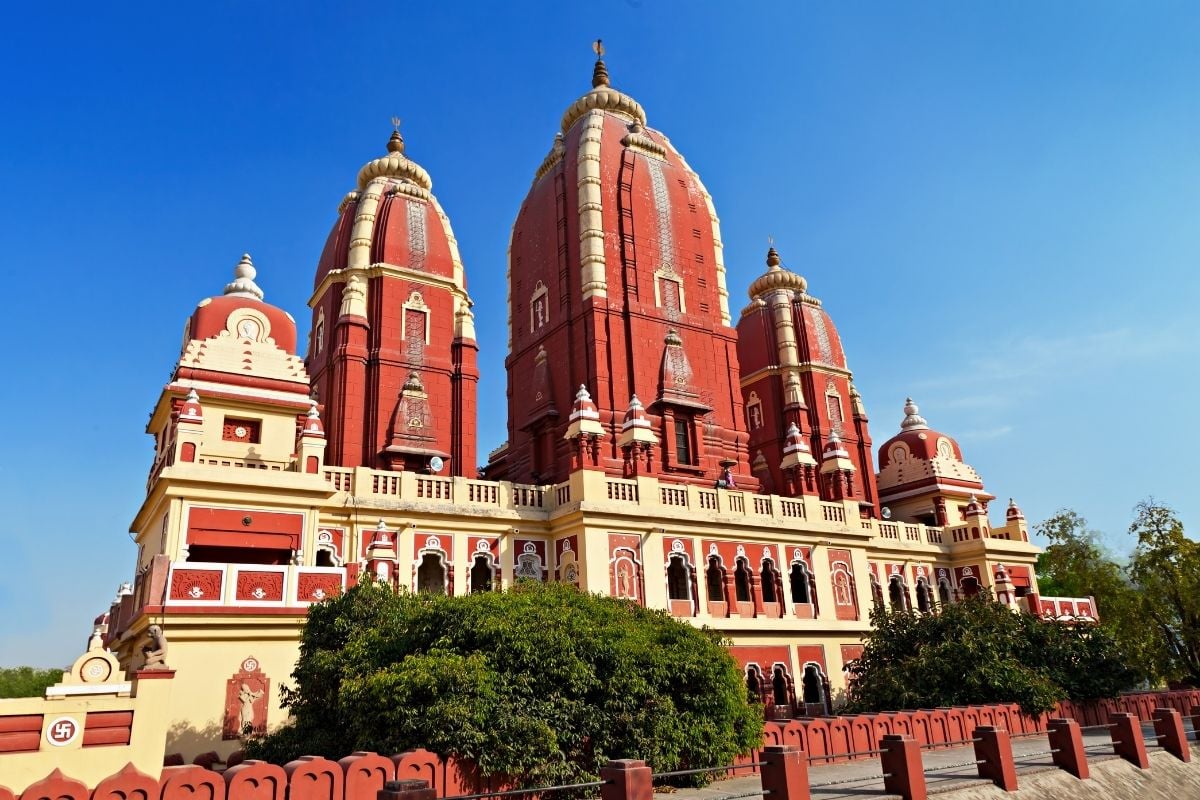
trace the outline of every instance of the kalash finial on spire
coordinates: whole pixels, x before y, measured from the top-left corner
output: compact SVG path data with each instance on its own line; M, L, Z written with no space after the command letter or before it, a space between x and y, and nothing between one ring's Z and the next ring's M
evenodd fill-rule
M244 253L234 272L234 280L225 286L224 295L251 297L260 301L264 299L264 294L254 281L256 270L248 253Z
M403 153L404 147L404 140L399 131L401 120L398 116L393 116L391 120L393 127L393 132L389 140L387 147L388 151L392 153Z
M768 235L768 241L769 247L766 262L769 269L773 270L777 270L781 269L781 260L777 251L774 245L774 236Z
M597 57L593 73L592 84L593 88L597 88L610 85L609 77L603 57L605 51L602 42L599 38L593 43L592 47Z
M901 430L923 430L928 428L927 422L919 413L919 408L910 396L906 401L904 408L905 417L901 424Z

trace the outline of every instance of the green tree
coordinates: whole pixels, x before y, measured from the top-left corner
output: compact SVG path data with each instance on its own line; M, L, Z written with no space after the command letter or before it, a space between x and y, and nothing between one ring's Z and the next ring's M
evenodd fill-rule
M852 687L849 709L854 712L924 708L939 706L1007 702L1017 703L1025 713L1034 714L1051 710L1059 700L1113 697L1135 679L1112 636L1104 628L1042 620L995 603L986 593L959 603L942 606L937 614L919 614L911 611L878 609L871 614L872 630L865 638L864 653L850 667Z
M1145 682L1158 683L1167 677L1164 642L1156 629L1146 624L1145 598L1113 556L1101 545L1099 532L1089 528L1086 520L1073 510L1063 509L1034 527L1036 531L1049 540L1049 544L1039 556L1036 569L1040 593L1045 596L1093 597L1104 629L1115 639L1137 677L1135 683Z
M60 669L40 669L27 666L0 669L0 698L17 698L42 696L45 689L61 680L64 672Z
M523 583L511 591L447 597L398 593L368 582L309 610L294 678L297 686L284 697L294 723L248 746L249 755L279 763L307 753L337 758L360 748L390 753L418 747L476 762L484 775L511 775L526 786L593 780L609 758L644 758L657 770L722 765L761 742L762 711L750 705L742 675L716 633L679 622L664 613L557 584Z
M1144 623L1159 636L1162 646L1162 670L1168 678L1200 687L1200 544L1186 536L1183 525L1171 508L1148 498L1136 507L1137 516L1129 531L1137 537L1137 545L1128 571L1141 596Z

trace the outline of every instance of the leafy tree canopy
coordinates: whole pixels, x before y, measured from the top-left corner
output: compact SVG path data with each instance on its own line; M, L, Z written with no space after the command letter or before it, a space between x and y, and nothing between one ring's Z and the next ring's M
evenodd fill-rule
M849 667L853 684L848 711L900 710L964 704L1017 703L1026 714L1050 711L1059 700L1112 697L1135 680L1111 634L1103 627L1046 621L996 603L985 593L958 603L942 606L936 615L877 609L871 615L873 627L865 639L864 654Z
M64 672L60 669L42 669L26 666L9 668L0 668L0 698L11 698L38 697L43 695L45 689L61 680Z
M484 775L511 775L526 786L593 780L609 758L644 758L658 771L726 764L761 741L762 712L749 704L741 674L717 635L628 602L584 593L567 585L523 583L512 590L450 597L398 593L369 582L310 609L294 674L297 686L284 695L295 723L247 746L249 755L281 763L306 753L338 758L358 749L390 753L421 747L476 763Z
M1145 598L1126 572L1100 543L1100 533L1089 528L1085 519L1072 510L1064 508L1034 528L1051 542L1039 557L1036 568L1040 593L1045 596L1093 597L1104 626L1118 643L1136 677L1135 683L1158 683L1169 676L1163 638L1155 628L1147 623Z
M1143 624L1157 635L1161 646L1161 671L1170 679L1183 681L1193 686L1200 686L1200 544L1186 536L1183 525L1171 508L1150 499L1136 506L1137 516L1129 530L1138 540L1128 572L1140 594Z

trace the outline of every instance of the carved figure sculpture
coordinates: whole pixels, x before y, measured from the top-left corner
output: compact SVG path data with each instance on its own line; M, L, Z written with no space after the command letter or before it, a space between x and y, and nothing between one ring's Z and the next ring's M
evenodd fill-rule
M141 649L145 658L143 669L161 671L170 669L165 662L168 644L160 626L151 624L148 631L150 642Z
M254 703L262 697L264 693L261 689L256 691L251 689L246 683L242 683L239 693L238 698L240 702L239 725L240 729L244 731L249 727L253 728L255 720Z

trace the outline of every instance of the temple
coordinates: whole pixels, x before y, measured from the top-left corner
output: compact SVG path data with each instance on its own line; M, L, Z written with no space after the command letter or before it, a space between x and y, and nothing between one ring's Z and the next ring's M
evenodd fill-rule
M846 665L859 655L872 607L891 606L927 613L985 590L1018 612L1095 619L1091 598L1039 598L1026 519L1015 503L992 515L990 494L953 437L933 430L901 389L884 401L896 412L876 464L867 414L834 323L839 299L819 300L773 246L735 318L727 285L726 260L757 261L763 254L726 254L715 205L696 172L631 96L615 88L602 58L596 59L591 89L568 105L513 225L508 259L507 440L480 464L476 450L478 369L473 306L451 222L432 192L432 177L408 155L400 132L351 179L316 269L307 346L301 351L295 320L264 293L286 270L242 257L229 284L198 304L185 326L182 351L146 428L156 447L143 502L130 527L139 549L134 574L95 625L125 671L146 667L152 625L170 640L174 687L167 753L232 752L246 733L281 725L280 687L291 678L306 610L369 574L401 590L453 594L499 590L519 580L558 581L643 604L722 632L770 716L828 713L844 697Z

